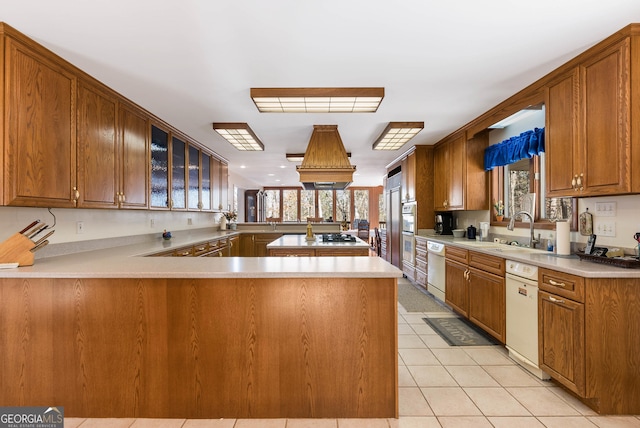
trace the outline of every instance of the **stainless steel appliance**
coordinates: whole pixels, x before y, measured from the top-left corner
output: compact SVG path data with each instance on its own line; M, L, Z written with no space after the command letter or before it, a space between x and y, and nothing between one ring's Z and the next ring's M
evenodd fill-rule
M452 213L448 213L440 213L435 216L435 230L436 234L443 235L452 235L453 225L453 217Z
M440 300L444 302L445 298L446 283L445 280L445 246L444 244L432 241L427 241L427 261L427 279L428 285L427 290Z
M549 379L549 375L541 370L538 365L538 286L537 282L538 274L538 267L514 261L506 260L506 344L510 357L540 379Z

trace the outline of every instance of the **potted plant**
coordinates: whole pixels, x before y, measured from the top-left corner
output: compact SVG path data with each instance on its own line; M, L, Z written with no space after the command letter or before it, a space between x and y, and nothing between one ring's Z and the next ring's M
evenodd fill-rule
M496 211L496 220L500 222L503 221L504 217L504 204L502 200L500 200L494 203L494 207Z

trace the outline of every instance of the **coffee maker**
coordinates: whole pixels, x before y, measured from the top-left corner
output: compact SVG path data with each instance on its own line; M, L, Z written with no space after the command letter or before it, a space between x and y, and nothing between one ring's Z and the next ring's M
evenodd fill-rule
M452 213L448 212L444 212L435 215L435 233L439 235L452 235L453 225L453 217Z

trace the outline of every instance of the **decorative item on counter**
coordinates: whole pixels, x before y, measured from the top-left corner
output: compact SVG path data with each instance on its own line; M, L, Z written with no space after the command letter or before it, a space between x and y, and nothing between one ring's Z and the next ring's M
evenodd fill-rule
M556 253L559 255L570 255L570 223L567 221L556 221Z
M172 238L172 234L165 229L163 232L162 236L164 240L170 240Z
M640 261L640 232L636 232L638 233L635 233L634 238L638 243L638 244L635 250L635 255L637 259L638 257Z
M306 241L314 241L315 239L315 237L313 233L311 222L309 222L307 223L306 232Z
M588 212L588 208L585 209L587 210L579 215L579 231L582 236L590 236L593 232L593 221L592 214Z
M479 223L480 227L480 231L481 237L480 235L481 240L485 241L488 240L490 223L488 222L481 222Z
M496 220L499 221L503 221L504 217L504 204L502 200L500 200L494 203L494 207L496 211Z
M237 220L237 213L234 211L223 212L223 216L221 219L221 229L232 229L231 224L235 224L236 218Z
M0 244L0 263L19 266L29 266L34 264L34 253L49 243L47 239L56 231L52 230L36 241L33 240L36 236L45 230L51 228L45 223L43 223L39 220L35 220L25 228L11 236L6 240Z

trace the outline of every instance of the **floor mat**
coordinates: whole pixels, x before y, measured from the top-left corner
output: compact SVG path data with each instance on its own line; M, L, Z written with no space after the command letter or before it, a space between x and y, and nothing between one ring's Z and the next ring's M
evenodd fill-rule
M474 325L461 318L452 317L448 318L423 318L423 320L435 330L438 335L450 345L455 346L479 346L498 345L499 342Z
M450 312L450 310L439 302L432 296L418 289L406 279L402 279L398 281L398 302L404 307L407 312L422 312L426 313L435 312Z

